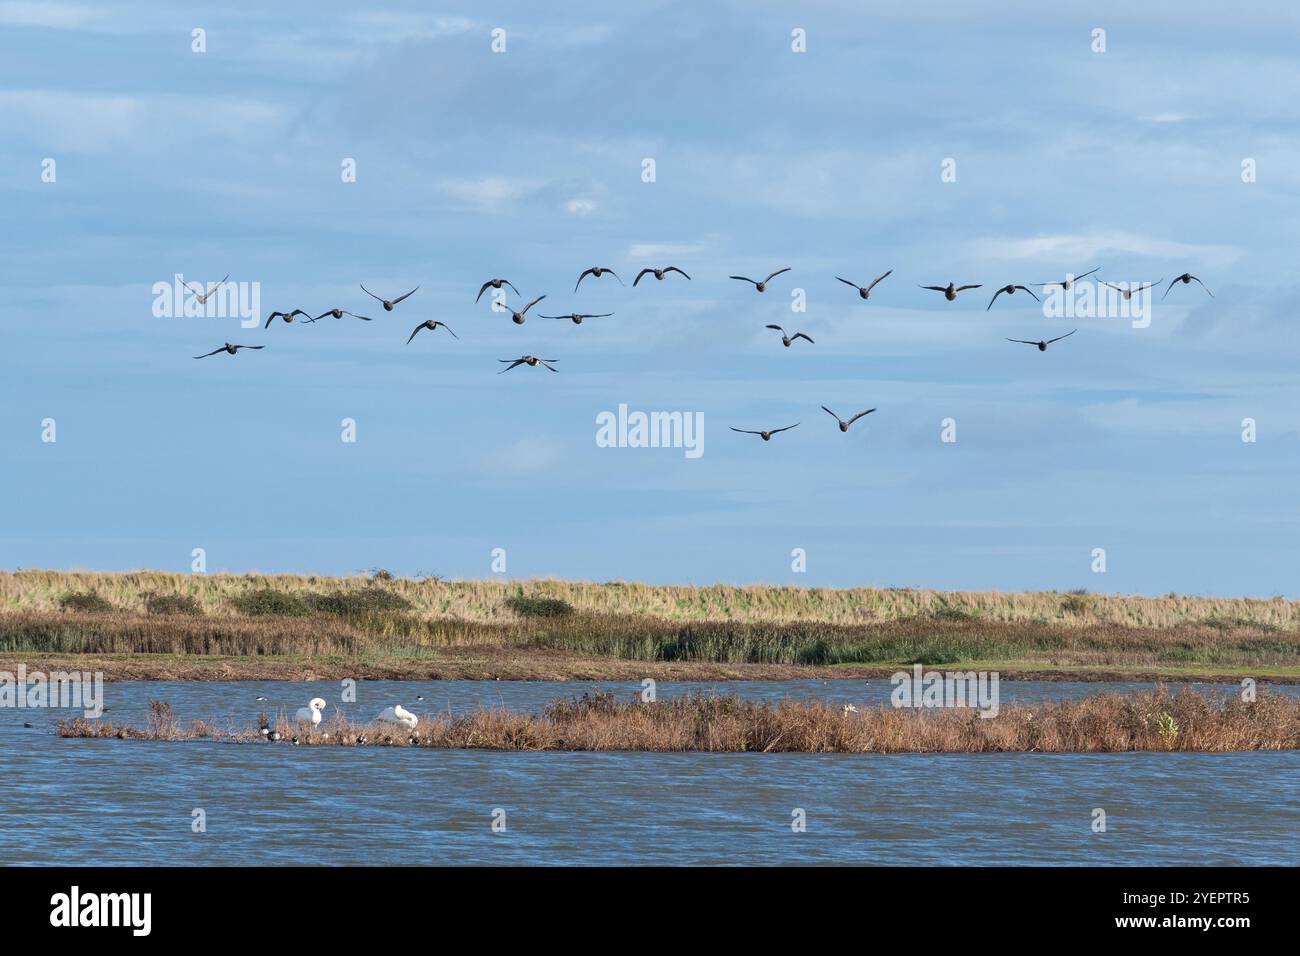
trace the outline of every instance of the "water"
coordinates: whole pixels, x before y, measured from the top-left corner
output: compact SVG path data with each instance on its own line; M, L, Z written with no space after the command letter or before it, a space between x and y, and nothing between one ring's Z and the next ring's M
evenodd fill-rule
M581 754L280 746L58 739L51 732L55 712L0 709L0 863L137 864L788 864L1295 864L1300 861L1300 758L1294 753L1058 755ZM338 684L127 682L105 685L111 719L142 722L150 698L171 700L179 716L250 725L260 709L296 708L315 695L337 701ZM399 700L418 713L499 705L532 709L553 698L599 688L634 693L638 684L486 682L364 682L349 713L361 717ZM888 696L888 680L725 684L718 691L765 699L821 699L870 705ZM1084 696L1102 690L1143 690L1150 685L1005 682L1002 703ZM1092 809L1107 811L1107 833L1092 833ZM207 833L190 830L195 808L206 812ZM807 832L791 832L792 811L805 812ZM700 686L659 684L660 697ZM490 828L498 808L505 812L505 833Z

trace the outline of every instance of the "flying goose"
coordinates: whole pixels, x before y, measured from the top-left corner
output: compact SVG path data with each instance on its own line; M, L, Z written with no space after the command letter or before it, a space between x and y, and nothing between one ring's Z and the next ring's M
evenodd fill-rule
M1055 285L1060 286L1063 290L1068 291L1074 283L1099 271L1099 267L1080 275L1073 275L1067 274L1066 279L1062 281L1040 282L1032 284L1042 287L1046 287Z
M781 333L783 345L788 348L794 340L801 338L805 339L811 344L816 344L806 333L798 332L793 335L788 335L780 325L770 324L765 326L766 328L779 331Z
M574 292L576 292L582 280L588 275L590 275L597 279L601 278L605 273L609 273L619 280L621 285L625 285L621 279L611 268L605 267L592 267L582 272L575 284Z
M1024 291L1037 301L1042 301L1030 289L1023 285L1010 284L1001 287L995 292L986 309L988 311L997 297L1004 293L1013 296L1017 289Z
M974 289L982 287L982 284L972 284L957 286L952 281L946 287L932 286L920 286L921 288L944 293L945 297L948 301L954 301L959 292L969 289Z
M405 299L419 289L419 285L408 292L392 300L385 299L369 291L362 284L361 287L366 293L381 303L385 311L393 311L395 305Z
M1181 281L1185 285L1194 280L1200 285L1212 299L1214 295L1210 291L1199 278L1188 273L1185 273L1172 280L1161 299L1168 295L1168 292L1172 289L1173 285Z
M503 304L504 310L510 312L512 316L512 321L516 324L524 324L527 311L536 304L546 298L546 294L536 298L525 305L522 310L516 311Z
M1102 281L1101 284L1120 292L1124 300L1130 300L1134 293L1139 293L1159 284L1164 279L1160 279L1137 288L1133 288L1125 289L1107 282Z
M1028 340L1006 339L1010 342L1033 345L1037 347L1039 351L1045 352L1049 344L1059 341L1074 334L1078 330L1076 329L1068 333L1051 339L1036 341Z
M867 286L863 287L859 287L853 282L844 278L836 276L837 280L856 288L861 299L867 300L872 289L880 282L892 273L892 269L877 278Z
M255 346L226 343L223 346L203 355L192 357L198 360L222 352L226 352L231 355L235 355L238 350L243 349L261 349L266 346L259 345Z
M292 323L296 316L301 315L310 320L310 314L300 309L295 309L287 313L279 311L273 311L269 316L263 328L269 328L276 317L280 317L287 323Z
M852 424L857 420L877 410L876 408L870 408L864 411L858 413L847 420L842 420L830 409L823 405L821 408L837 420L840 432L847 432Z
M633 283L635 287L647 273L652 274L656 280L662 281L667 273L672 272L676 272L682 275L689 281L691 277L680 268L673 266L662 268L645 268L640 271Z
M333 316L336 320L340 319L345 315L357 318L364 321L373 321L370 317L363 316L340 308L334 308L323 313L308 320L310 322L315 322L327 316Z
M733 432L757 435L765 442L770 441L773 435L797 427L801 423L796 423L793 425L766 431L747 430L730 427Z
M488 280L482 285L476 298L476 303L480 300L483 293L490 287L498 291L503 285L507 285L518 295L518 290L509 280L502 278L494 278Z
M559 371L547 363L558 361L553 359L541 359L530 355L526 355L513 360L497 360L503 363L509 363L507 369L502 370L497 374L502 374L522 364L534 367L541 365L549 369L554 372Z
M203 305L213 295L218 288L228 280L229 274L214 284L205 292L201 292L182 279L182 283L188 291L194 294L197 302Z
M734 275L729 277L734 280L746 281L754 285L757 292L762 293L766 291L767 284L773 278L786 272L790 271L790 267L785 267L769 274L766 278L761 281L755 280L747 277Z
M595 314L572 313L568 315L560 315L556 316L540 315L539 317L546 319L571 320L575 324L580 325L584 319L596 317L609 317L615 313Z
M415 327L407 342L408 345L418 332L424 329L434 331L439 327L444 328L456 338L459 337L444 323L437 320L426 320Z

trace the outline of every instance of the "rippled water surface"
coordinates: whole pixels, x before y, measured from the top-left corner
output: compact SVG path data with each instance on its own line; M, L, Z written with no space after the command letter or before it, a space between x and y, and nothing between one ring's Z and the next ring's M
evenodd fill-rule
M1294 753L1065 755L576 754L282 746L59 739L52 734L52 720L69 712L4 709L0 711L0 863L155 864L545 864L840 863L867 864L1297 864L1300 860L1300 760ZM151 698L171 701L180 719L201 718L244 727L262 710L294 709L315 695L338 701L338 683L252 683L125 682L104 685L109 719L140 723ZM496 706L536 709L549 700L599 688L634 694L635 683L362 682L348 716L364 718L397 701L418 713ZM891 685L884 679L658 686L660 696L700 690L774 700L785 697L873 704L886 700ZM1072 698L1104 690L1145 690L1149 684L1002 683L1002 702ZM1108 832L1092 833L1092 809L1107 811ZM206 811L207 833L191 832L192 810ZM791 831L795 808L806 814L807 832ZM491 831L496 810L504 811L505 833Z

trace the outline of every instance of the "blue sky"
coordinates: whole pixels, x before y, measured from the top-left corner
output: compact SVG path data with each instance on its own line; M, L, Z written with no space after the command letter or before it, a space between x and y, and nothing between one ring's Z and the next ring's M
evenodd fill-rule
M0 366L0 567L188 570L191 548L205 548L209 570L344 573L367 567L485 578L493 548L506 548L509 577L746 582L1297 596L1296 226L1300 202L1292 5L1174 3L1002 4L997 12L955 3L748 3L388 4L383 11L307 4L56 3L0 2L0 182L5 210ZM1115 318L1051 319L1021 294L984 309L996 285L1042 281L1098 267L1113 282L1201 275L1216 297L1179 285L1141 330ZM343 306L376 319L241 330L236 319L154 318L151 286L180 272L190 281L260 282L262 310ZM596 447L596 415L618 407L704 412L706 452ZM473 296L490 276L505 276L552 311L616 312L581 326L532 318L518 327ZM575 278L598 263L629 279L641 266L678 264L694 278L632 287ZM498 377L498 359L527 353L558 359L559 375L524 367ZM356 283L391 294L422 286L391 315L373 308ZM1079 334L1044 353L1004 342L1077 327ZM986 284L953 304L916 286L953 280ZM764 296L726 278L792 266ZM866 304L833 276L865 281L893 268ZM783 349L767 322L807 331L817 342ZM191 360L225 341L267 345L263 351ZM845 413L880 408L842 435L820 405ZM461 338L425 332L405 346L411 328L428 317L447 322ZM729 430L803 424L768 443ZM957 443L940 442L941 420L957 420ZM806 549L807 573L791 572L791 549ZM193 28L206 29L207 53L190 52ZM56 419L58 442L41 442L42 419ZM1258 421L1258 441L1240 441L1244 417ZM357 421L357 442L340 441L341 419ZM1095 547L1107 549L1107 573L1090 571ZM792 29L806 30L807 53L791 52ZM341 182L342 159L356 159L357 182ZM806 290L807 312L791 313L793 288ZM44 158L57 160L57 182L40 181ZM957 182L941 182L943 159L957 160ZM492 29L506 30L506 53L492 53ZM1257 182L1242 183L1242 159L1256 161ZM656 160L656 182L641 181L644 158ZM1106 29L1106 53L1091 50L1096 27Z

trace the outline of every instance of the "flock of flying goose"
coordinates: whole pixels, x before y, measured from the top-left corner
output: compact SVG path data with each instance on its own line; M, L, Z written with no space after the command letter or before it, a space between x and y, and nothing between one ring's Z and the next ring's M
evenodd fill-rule
M289 312L272 311L263 326L268 330L276 318L290 324L301 315L306 325L330 316L337 320L347 316L363 321L373 321L370 317L335 307L314 316L298 307ZM520 366L543 367L555 373L555 359L524 355L516 358L497 360L507 366L497 374L503 374ZM692 278L678 266L641 268L632 284L634 288L648 275L661 282L670 274L677 274L689 282ZM493 306L509 313L514 324L525 325L528 311L548 297L544 293L517 309L496 299ZM946 286L922 284L919 288L942 293L947 301L955 301L959 293L984 287L979 283L958 285L950 281ZM734 274L729 279L750 283L758 293L765 293L772 280L790 271L792 267L784 267L770 273L761 280ZM1041 301L1027 284L1010 283L997 288L986 307L988 312L1000 296L1024 292L1036 301ZM611 267L593 266L581 272L574 287L574 294L588 276L597 281L607 274L614 277L622 286L627 285ZM868 300L873 289L893 273L891 268L864 287L837 275L836 280L855 289L862 300ZM477 304L488 289L499 291L505 286L522 299L517 287L506 278L494 277L482 283L475 299ZM418 291L420 286L389 300L372 292L362 284L361 290L381 304L385 312L393 312L396 306ZM538 315L542 319L568 321L580 326L585 319L609 317L615 313L571 313L556 315ZM779 332L782 344L787 349L800 339L815 344L812 338L801 330L789 334L781 325L769 324L765 328ZM1057 286L1068 291L1073 284L1098 272L1098 268L1079 275L1070 274L1063 280L1029 284L1042 288ZM1119 292L1125 300L1161 284L1164 279L1134 287L1123 287L1099 280L1104 285ZM456 339L456 333L442 321L429 319L417 325L406 340L407 345L423 330L434 331L442 327ZM1028 340L1007 338L1008 342L1033 345L1042 353L1050 345L1073 335L1078 329L1050 339ZM1213 294L1197 276L1185 272L1171 280L1161 299L1178 283L1187 285L1194 281L1213 299ZM241 349L261 349L265 346L226 343L217 349L194 358L199 359L222 353L234 355ZM837 421L840 432L847 432L852 423L877 409L871 407L845 420L825 406L820 406ZM738 433L758 435L766 443L773 435L796 428L797 424L766 430L730 429ZM202 304L228 279L228 275L204 292L186 283L186 287Z

